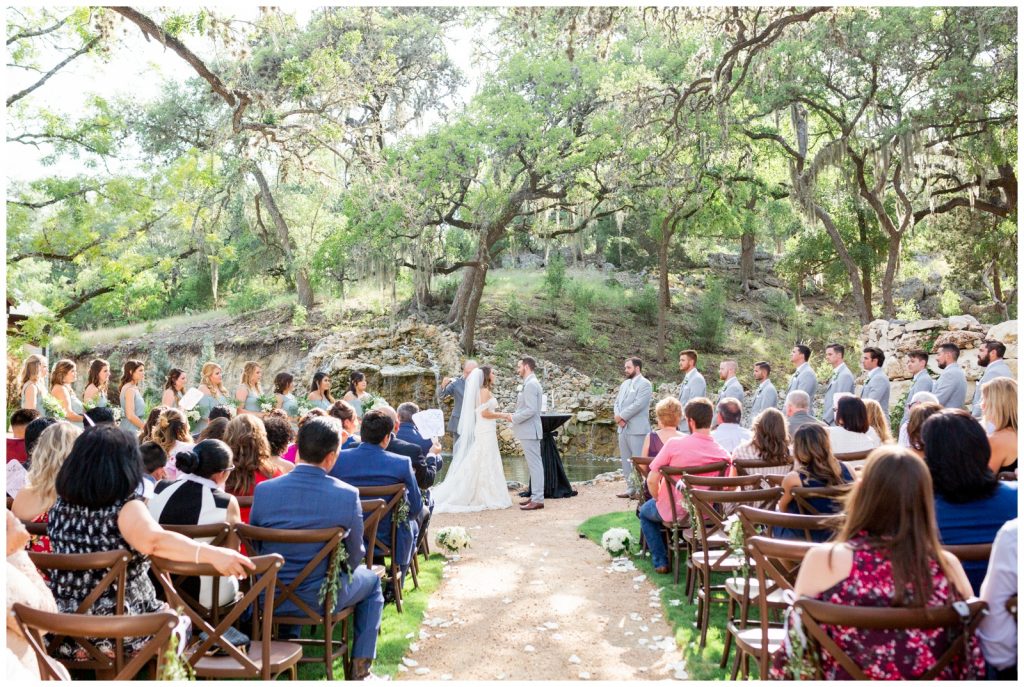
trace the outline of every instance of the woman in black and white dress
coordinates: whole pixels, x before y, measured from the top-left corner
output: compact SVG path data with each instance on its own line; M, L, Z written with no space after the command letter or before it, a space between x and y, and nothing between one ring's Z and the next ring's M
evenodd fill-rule
M238 501L223 489L227 476L234 467L231 449L221 440L209 439L197 444L190 450L177 453L177 467L181 477L175 481L160 481L148 505L151 515L160 525L201 525L224 522L234 525L241 521ZM184 590L193 595L207 608L212 607L213 579L208 577L200 577L197 584L194 578L187 581ZM218 606L233 602L238 591L237 579L232 578L220 578ZM224 544L231 548L237 548L237 542L230 540Z

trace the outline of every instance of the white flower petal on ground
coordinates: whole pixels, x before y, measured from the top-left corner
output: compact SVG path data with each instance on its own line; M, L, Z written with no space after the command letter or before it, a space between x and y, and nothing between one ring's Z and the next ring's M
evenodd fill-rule
M419 665L417 661L409 657L405 657L401 660L403 664L409 667L416 667Z
M647 632L649 629L647 625L641 625L638 629L642 632Z
M630 614L630 620L636 621L640 621L642 619L640 615L640 614L634 612Z
M589 672L584 671L579 673L578 677L582 680L589 680L591 676Z
M409 668L404 665L400 664L397 667L398 672L408 672Z
M634 583L635 582L639 582L644 580L646 576L647 575L639 575L633 578Z
M544 623L544 627L548 629L558 629L559 625L555 622L549 621Z
M510 604L512 603L512 599L506 597L502 599L503 604Z
M570 656L568 660L570 664L581 664L581 659L576 655L574 654Z
M675 607L681 605L682 601L678 599L670 599L668 602L670 606Z
M633 636L635 633L631 631L626 631L624 634L624 636Z
M453 679L453 675L446 673L441 675L440 679L444 681L449 681Z
M407 639L412 639L415 635L416 634L411 632L405 635L406 640Z
M419 651L419 645L416 643L410 643L409 648L410 651L414 653Z
M551 636L552 640L559 641L561 641L563 637L560 633L553 633Z
M534 646L530 645L526 645L523 650L524 652L529 653L533 653L536 651Z
M638 644L642 646L646 645L649 641L645 638L639 638L638 640Z
M430 673L430 669L428 668L422 667L424 668L418 668L413 672L417 675L425 675Z

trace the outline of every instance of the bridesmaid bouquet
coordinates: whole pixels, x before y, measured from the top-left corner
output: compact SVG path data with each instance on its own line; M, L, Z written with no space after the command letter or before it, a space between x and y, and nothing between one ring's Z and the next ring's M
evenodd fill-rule
M123 412L120 406L110 405L112 406L108 406L112 413L114 418L114 423L120 423L123 417Z
M258 396L257 401L259 407L262 412L269 412L275 408L277 404L277 400L275 394L265 394Z
M300 417L306 413L315 406L310 402L308 398L302 397L297 399L296 397L297 413Z
M64 409L58 401L52 396L48 394L43 396L41 403L44 410L48 416L61 420L66 419L67 415Z
M459 550L468 548L471 543L471 539L464 527L457 526L449 526L439 530L435 536L435 542L439 547L452 554L457 553Z
M601 543L602 547L614 558L628 554L633 547L635 543L633 536L630 531L624 528L610 528L603 533Z
M382 397L367 393L361 400L361 405L364 413L376 409L387 406L388 404L386 400Z
M185 412L185 415L190 425L193 426L199 422L201 418L201 414L198 408L192 408L194 409Z

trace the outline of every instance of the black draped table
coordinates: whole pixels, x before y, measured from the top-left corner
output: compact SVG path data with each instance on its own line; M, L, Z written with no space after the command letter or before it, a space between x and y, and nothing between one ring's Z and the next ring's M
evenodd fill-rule
M542 427L541 452L543 461L545 486L544 493L544 498L564 498L577 495L577 491L573 489L565 472L555 440L558 429L573 416L568 413L546 413L541 415ZM532 494L529 485L526 490L520 493L520 497L528 497Z

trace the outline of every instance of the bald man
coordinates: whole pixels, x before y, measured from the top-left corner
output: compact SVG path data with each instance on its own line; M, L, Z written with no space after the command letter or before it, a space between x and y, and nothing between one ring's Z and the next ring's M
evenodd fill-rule
M462 376L454 380L446 378L441 381L441 389L438 394L439 400L449 396L454 398L453 410L446 428L453 436L453 443L458 440L458 429L463 401L466 379L478 365L475 360L470 359L465 362Z
M732 398L738 401L742 410L744 398L744 389L736 377L736 373L738 368L736 361L730 360L725 360L720 362L719 376L724 383L717 399L716 406L726 399ZM718 422L718 417L716 413L715 425L717 428Z

